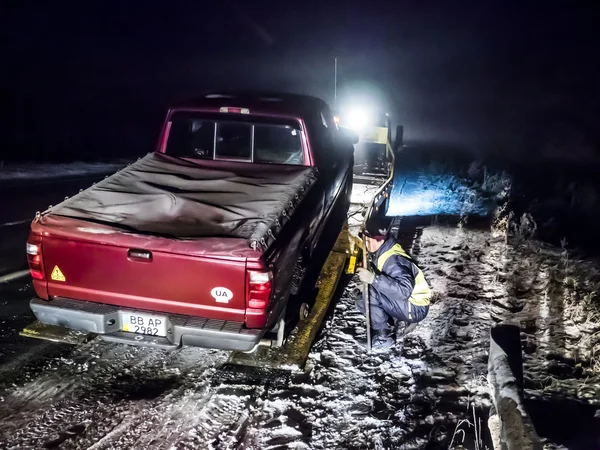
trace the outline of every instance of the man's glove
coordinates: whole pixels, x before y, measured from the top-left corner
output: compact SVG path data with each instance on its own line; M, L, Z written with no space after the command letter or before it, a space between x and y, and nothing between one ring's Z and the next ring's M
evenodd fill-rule
M358 268L357 271L359 278L363 283L371 284L373 283L375 278L375 274L372 272L364 268Z

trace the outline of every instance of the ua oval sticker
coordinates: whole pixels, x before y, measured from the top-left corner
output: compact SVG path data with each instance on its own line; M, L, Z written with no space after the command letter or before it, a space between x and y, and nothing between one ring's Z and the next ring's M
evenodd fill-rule
M233 294L232 291L224 287L216 287L211 290L211 295L215 300L216 302L221 303L227 303L233 298Z

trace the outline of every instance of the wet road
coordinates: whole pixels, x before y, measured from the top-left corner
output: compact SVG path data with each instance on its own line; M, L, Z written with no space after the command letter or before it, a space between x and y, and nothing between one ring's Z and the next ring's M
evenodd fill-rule
M0 182L0 197L4 206L0 210L0 276L22 269L27 268L24 246L28 235L30 222L34 218L36 211L44 211L50 205L55 205L64 200L66 196L71 196L88 187L93 183L101 180L105 176L88 176L67 179L37 180L23 180L8 182Z

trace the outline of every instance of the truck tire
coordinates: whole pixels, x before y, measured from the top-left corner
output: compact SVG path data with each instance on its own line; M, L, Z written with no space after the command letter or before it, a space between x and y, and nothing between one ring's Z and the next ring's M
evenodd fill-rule
M298 295L300 291L307 269L306 264L309 261L304 261L307 259L304 250L300 255L296 263L292 276L291 287L290 294L294 296Z
M290 332L294 329L301 320L306 318L306 316L310 311L316 299L318 293L318 289L314 282L312 287L305 283L300 291L298 295L290 295L286 309L285 316L285 322Z

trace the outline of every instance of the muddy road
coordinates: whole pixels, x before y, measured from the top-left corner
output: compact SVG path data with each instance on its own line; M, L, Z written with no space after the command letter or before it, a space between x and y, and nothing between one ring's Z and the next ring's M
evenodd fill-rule
M64 200L66 196L71 196L102 179L105 175L90 175L69 178L53 179L3 180L0 175L0 194L4 207L0 208L0 276L22 269L27 269L26 257L23 250L29 231L29 226L35 215L36 211L45 211L49 205L55 205Z

